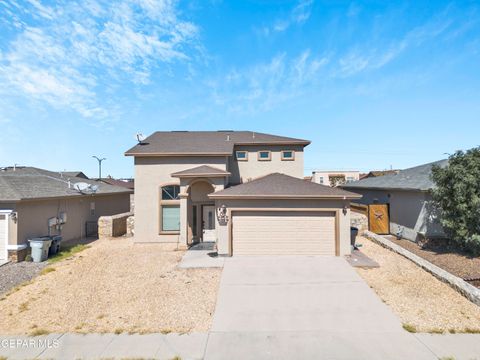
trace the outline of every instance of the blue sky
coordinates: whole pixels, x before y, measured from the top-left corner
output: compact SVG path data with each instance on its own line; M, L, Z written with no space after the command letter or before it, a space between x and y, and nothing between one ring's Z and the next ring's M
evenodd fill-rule
M306 150L306 174L313 169L369 169L403 168L441 159L447 153L480 145L480 4L473 2L420 1L402 2L389 1L355 2L302 0L298 1L224 1L88 0L40 1L1 0L0 5L0 166L19 164L58 170L82 170L92 177L96 175L97 165L92 155L105 156L104 173L124 178L133 175L133 161L122 154L135 143L134 136L138 131L148 135L157 130L205 130L228 129L251 130L309 139L313 142Z

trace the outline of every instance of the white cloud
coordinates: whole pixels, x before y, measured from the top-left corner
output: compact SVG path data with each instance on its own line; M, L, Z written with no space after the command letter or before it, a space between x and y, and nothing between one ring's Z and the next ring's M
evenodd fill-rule
M40 0L28 0L20 6L13 0L8 0L2 4L7 11L0 18L1 22L15 28L20 28L16 36L3 46L5 50L0 58L0 93L7 94L17 93L31 99L47 103L54 107L71 108L86 117L106 116L109 109L98 101L102 86L108 88L112 83L125 83L144 84L149 82L152 70L160 66L188 61L191 57L190 50L196 47L197 26L177 16L176 0L123 0L116 2L101 0L70 1L46 7ZM18 15L14 19L8 15L14 12Z
M277 32L282 32L287 30L291 26L295 24L300 25L306 22L310 18L313 4L314 0L300 0L296 5L290 12L286 18L276 20L273 26L264 28L263 31L266 36L272 31Z
M430 40L435 39L446 32L452 26L452 20L445 17L445 14L440 14L424 24L409 31L400 39L389 44L384 45L377 42L373 47L371 43L363 46L357 46L338 59L338 67L334 73L334 76L343 77L349 77L365 71L373 70L381 68L393 61L405 51L410 48L417 47Z
M260 111L266 111L287 100L299 97L307 88L318 80L320 69L328 63L327 57L315 58L311 56L310 50L306 50L295 58L288 58L286 54L277 55L268 62L259 64L243 69L234 69L225 76L217 81L210 82L210 86L213 90L213 95L215 103L226 108L227 112L238 113L250 113Z

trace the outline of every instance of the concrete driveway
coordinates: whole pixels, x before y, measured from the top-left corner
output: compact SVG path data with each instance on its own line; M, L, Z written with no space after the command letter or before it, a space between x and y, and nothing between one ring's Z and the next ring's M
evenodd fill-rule
M235 257L226 259L212 327L206 349L206 359L363 359L438 359L417 338L403 330L400 321L366 284L343 258L333 257L282 257L271 256L267 257Z

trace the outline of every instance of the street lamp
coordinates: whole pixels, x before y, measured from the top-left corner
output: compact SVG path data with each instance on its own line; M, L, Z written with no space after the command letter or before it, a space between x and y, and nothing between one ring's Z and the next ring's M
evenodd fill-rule
M100 160L100 158L96 156L92 156L92 158L94 158L98 161L99 167L99 178L97 179L101 180L102 176L101 178L101 170L102 162L107 159L105 158L101 158Z

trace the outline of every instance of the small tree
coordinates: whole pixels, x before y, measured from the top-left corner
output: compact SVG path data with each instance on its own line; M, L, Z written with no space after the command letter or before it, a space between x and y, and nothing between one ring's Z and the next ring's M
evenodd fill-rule
M436 186L432 191L433 200L439 211L440 217L440 221L446 234L451 241L476 255L480 255L480 147L465 152L459 151L449 157L449 162L447 166L443 168L435 165L432 169L432 180L435 182Z

